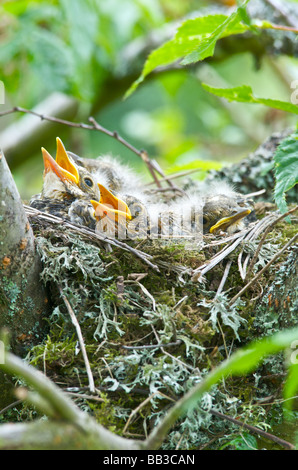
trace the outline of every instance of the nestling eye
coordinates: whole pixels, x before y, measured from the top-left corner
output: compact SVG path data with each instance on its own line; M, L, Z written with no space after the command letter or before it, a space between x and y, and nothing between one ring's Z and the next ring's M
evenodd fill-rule
M208 223L208 219L205 217L203 217L202 220L203 225L206 225Z
M84 180L85 184L90 187L94 186L93 185L93 182L90 178L86 177Z

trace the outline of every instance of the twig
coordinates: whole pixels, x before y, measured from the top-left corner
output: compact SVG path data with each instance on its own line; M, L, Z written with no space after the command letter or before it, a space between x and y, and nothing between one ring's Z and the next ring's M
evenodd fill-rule
M180 172L176 172L172 174L166 176L159 180L160 182L169 181L182 177L187 176L194 173L201 171L201 168L196 168L189 170ZM150 186L154 183L152 182L148 183L147 182L146 186Z
M139 150L119 135L117 131L110 131L102 126L92 117L88 119L91 124L79 123L72 122L67 120L46 115L21 107L17 106L9 110L4 111L0 113L0 117L14 113L23 113L32 115L41 119L74 128L77 128L94 131L98 131L108 136L113 138L137 155L141 158L146 165L154 180L154 181L158 188L161 188L161 184L156 174L159 173L169 185L179 191L183 192L183 191L175 187L171 181L169 181L160 168L149 158L148 153L144 150Z
M126 147L141 158L147 167L152 176L157 187L161 190L161 184L156 174L157 173L167 182L172 189L180 192L184 194L184 191L174 185L171 180L168 179L160 167L155 161L150 159L147 151L143 150L139 150L128 142L117 133L119 132L113 131L114 132L109 131L99 124L93 117L89 117L89 122L91 122L94 127L94 129L99 131L115 139L120 143Z
M0 365L1 369L14 376L22 377L56 413L61 420L59 423L59 428L65 426L66 431L70 437L74 434L81 440L82 447L94 449L125 450L131 449L138 450L143 447L142 443L121 437L104 428L86 413L79 409L62 390L49 379L44 374L9 352L5 354L5 363ZM13 424L13 430L9 424L0 426L0 447L19 448L28 443L27 437L30 436L30 448L32 448L32 443L39 445L43 448L57 446L57 424L54 422L48 422L36 421L38 422ZM68 446L74 446L74 440L68 442ZM37 444L36 442L37 432L40 437ZM54 427L55 433L50 431Z
M1 410L0 411L0 415L4 414L7 411L12 408L13 408L19 404L22 403L22 400L18 400L8 405Z
M263 189L261 190L247 194L243 195L243 196L245 199L261 195L262 194L266 193L266 189Z
M186 192L175 185L169 177L165 175L164 171L163 171L158 163L154 160L150 160L152 166L155 171L162 177L164 181L168 183L168 184L172 190L180 192L182 196L188 196ZM162 189L160 185L160 180L158 185L159 189Z
M245 374L245 370L241 371L240 363L247 354L251 354L251 348L255 349L257 343L260 348L260 344L268 344L269 340L269 347L263 351L262 359L272 353L272 347L274 343L274 354L284 349L291 343L291 339L297 337L297 332L294 328L290 338L287 336L290 332L279 332L274 335L270 339L266 338L259 342L252 343L252 345L234 352L230 358L225 360L218 366L214 369L198 383L182 396L154 428L148 438L144 443L144 448L152 450L158 449L164 440L169 431L177 420L187 413L190 413L196 407L198 402L207 391L214 385L232 374L240 375Z
M5 364L1 364L1 368L12 375L21 377L38 392L44 399L48 401L51 406L56 412L58 417L74 424L79 422L82 415L82 413L66 396L56 385L41 372L26 363L22 360L11 353L7 352L5 356Z
M165 351L164 347L162 347L161 350L162 351L164 355L166 355L172 359L174 361L180 364L184 367L187 368L192 371L192 372L196 370L198 371L199 370L189 365L178 358ZM151 328L155 336L155 337L159 344L161 344L161 342L158 334L154 326L151 323ZM179 341L178 339L177 341Z
M115 139L130 150L141 158L148 168L156 184L159 189L161 187L160 183L155 173L155 170L151 161L149 158L148 153L144 150L139 150L124 139L115 131L113 132L106 129L98 123L93 117L89 117L89 120L92 124L92 129L103 133Z
M123 281L127 284L135 284L140 287L140 288L145 295L151 300L152 304L153 311L156 311L156 302L153 296L139 281L135 280L126 280L128 281Z
M219 253L206 263L201 266L193 271L192 281L195 281L193 282L199 281L201 277L215 266L227 256L236 249L236 248L242 241L245 235L241 235L243 236L238 238L233 243Z
M85 365L89 383L89 389L91 393L95 393L95 388L94 381L91 369L86 350L85 345L80 326L77 319L75 314L67 298L63 292L62 288L59 286L59 290L62 298L65 304L69 314L71 318L71 320L76 330L79 342L83 357Z
M166 343L162 343L150 345L134 346L128 346L122 345L120 346L124 349L131 350L140 349L138 350L147 349L166 348L168 347L180 345L182 342L181 340L176 340L178 341Z
M116 239L109 238L101 235L83 226L74 224L66 220L56 216L40 211L29 206L24 205L25 210L28 217L36 217L47 222L61 226L64 226L73 230L82 235L86 236L90 239L103 242L114 246L119 247L124 250L130 252L139 258L146 263L146 264L157 272L159 272L158 266L154 264L149 260L154 258L150 255L136 249L127 244Z
M210 411L209 409L210 414L211 414L220 418L231 422L236 425L246 429L255 434L257 434L280 445L285 448L291 450L295 450L295 446L292 444L276 436L262 430L254 426L245 423L229 416L223 414L217 411L211 409Z
M189 296L187 295L186 295L181 299L179 300L173 308L173 310L175 310L179 307L187 300Z
M222 278L219 286L215 296L214 300L219 296L223 289L228 275L229 273L232 262L232 260L229 260L226 266L223 277Z
M72 397L82 399L99 402L103 402L106 401L102 398L97 396L91 395L83 394L72 392L66 392L67 395Z
M264 0L276 10L287 22L290 25L294 28L297 28L297 22L293 21L292 19L285 10L283 5L282 4L282 3L277 0ZM283 26L282 28L284 29L287 28ZM289 29L292 30L292 29L293 28ZM281 25L276 25L279 26Z
M235 301L252 285L259 279L262 275L274 262L277 259L282 255L284 251L298 239L298 234L296 234L283 248L276 253L273 257L257 275L240 290L231 300L228 305L229 307L234 304Z
M272 23L270 25L270 29L285 31L293 32L297 34L298 32L298 30L296 26L288 26L280 25Z
M138 407L133 410L132 411L125 426L123 430L123 434L127 434L127 430L133 417L148 403L149 403L154 396L159 395L173 402L175 401L175 400L162 393L158 391L159 392L155 392L145 399Z
M256 260L258 256L262 246L265 240L267 235L274 225L275 225L283 219L292 213L298 210L298 206L297 206L292 209L287 212L288 213L283 214L271 223L265 230L257 248L255 253L247 270L247 272L245 278L249 276L252 270Z

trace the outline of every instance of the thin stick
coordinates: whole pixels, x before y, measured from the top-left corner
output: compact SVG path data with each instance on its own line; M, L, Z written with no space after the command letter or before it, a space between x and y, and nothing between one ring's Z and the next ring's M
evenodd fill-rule
M155 173L153 165L149 158L148 153L144 150L139 150L124 139L115 131L113 132L109 131L99 124L93 117L89 117L89 122L91 122L94 129L116 139L119 142L141 158L148 168L156 184L160 189L161 185Z
M267 235L274 225L275 225L290 214L298 210L298 206L297 206L292 209L287 212L288 213L283 214L275 220L266 228L260 241L256 251L253 257L247 270L247 271L245 278L249 276L257 259L258 255L265 240Z
M238 245L242 242L244 236L240 237L234 241L234 243L230 245L216 255L210 260L209 261L193 271L192 280L193 281L195 282L200 280L201 276L202 276L210 270L227 256L233 251L235 250Z
M298 234L296 234L283 248L276 253L273 257L257 275L240 290L240 292L232 298L228 305L229 307L234 304L235 301L252 285L259 279L262 275L274 262L277 259L281 256L286 249L298 239Z
M290 450L295 450L295 446L292 444L276 436L262 430L254 426L250 425L247 424L231 417L223 414L217 411L211 409L211 410L208 411L213 415L225 420L229 421L236 425L246 429L255 434L257 434L282 446L283 447Z
M297 26L297 24L294 19L293 21L292 19L285 10L281 2L280 2L276 0L264 0L276 10L288 23L290 25L294 28L298 27ZM284 26L281 28L285 29L286 27Z
M62 425L62 421L66 422L66 431L72 435L70 425L74 426L78 432L78 437L82 442L82 447L99 449L120 450L128 449L137 450L143 448L142 443L132 440L122 438L103 427L87 414L77 407L65 393L42 373L8 351L5 356L5 364L0 364L0 368L11 375L23 378L27 383L33 387L43 400L55 413L61 420L59 426ZM22 448L23 440L27 438L37 425L38 438L41 432L41 436L39 443L44 445L45 449L48 443L53 447L57 434L57 430L54 426L54 435L49 429L50 423L46 423L46 430L41 423L22 423L14 425L12 434L1 427L1 448L7 447L12 448L17 447ZM32 448L32 441L30 445Z
M91 369L86 350L85 345L80 326L77 319L75 314L68 300L60 286L59 285L59 290L62 298L65 304L72 321L73 324L76 330L79 342L83 357L85 365L89 383L89 389L91 393L95 393L95 388L94 381Z
M133 417L145 406L149 403L154 396L159 395L173 402L175 401L175 400L162 393L158 391L159 392L155 392L145 399L138 407L133 410L132 411L125 426L123 430L123 434L127 434L127 430Z
M215 299L219 296L223 289L228 275L229 273L232 262L232 260L229 260L225 268L224 274L222 278L219 286L215 296Z
M53 224L57 224L62 227L62 225L71 229L94 240L100 241L114 246L119 247L124 250L130 252L139 258L143 261L149 266L156 271L160 273L158 266L154 264L150 261L153 257L139 250L135 249L129 245L116 239L112 239L101 235L92 231L86 227L77 225L59 217L40 211L29 206L24 205L25 210L28 217L36 217L46 221Z
M66 393L68 396L76 398L89 400L99 402L104 402L105 400L103 398L96 396L91 395L83 394L72 392L66 392Z
M176 172L166 176L167 177L164 177L159 180L160 182L169 181L185 176L201 171L201 168L196 168L194 169L188 170L180 172ZM147 182L146 186L150 186L154 183L152 182L148 183Z
M19 112L32 115L39 118L43 121L44 120L68 126L68 127L77 128L94 131L98 131L115 139L120 143L137 155L141 158L148 168L152 176L157 187L161 188L161 185L155 173L160 173L164 176L162 172L156 168L150 159L147 152L144 150L139 150L119 135L117 131L110 131L102 126L92 117L88 119L91 124L77 123L66 120L59 118L42 114L35 111L29 110L25 108L17 106L9 110L0 113L0 117ZM166 180L171 187L173 185Z
M22 400L18 400L8 405L1 410L0 411L0 415L4 414L7 411L12 408L13 408L19 404L22 403Z
M129 346L121 345L122 348L128 350L138 350L149 349L166 348L168 347L180 345L182 342L182 340L178 340L174 342L164 343L162 343L150 345L134 346Z

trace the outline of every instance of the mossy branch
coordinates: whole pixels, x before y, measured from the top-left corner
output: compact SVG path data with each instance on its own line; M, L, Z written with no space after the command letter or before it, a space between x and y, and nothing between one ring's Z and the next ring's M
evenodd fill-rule
M97 424L95 420L75 406L72 402L53 382L40 372L13 354L9 352L5 354L5 363L1 365L2 370L16 376L21 377L40 395L39 405L46 404L44 412L51 410L51 416L55 412L56 418L62 422L56 423L41 422L26 424L7 425L0 427L0 448L23 448L23 445L27 446L29 442L34 443L34 436L44 436L36 439L35 446L42 448L50 448L55 447L54 442L57 436L57 431L59 435L63 434L64 427L69 440L64 441L64 446L71 447L71 442L73 442L74 436L79 440L81 447L92 449L111 450L115 449L130 450L136 450L142 447L137 441L122 438L105 429L102 425ZM29 402L31 396L30 392L26 398ZM36 394L33 401L36 406Z
M26 332L27 336L34 332L39 334L41 314L47 312L47 302L44 287L40 281L41 265L40 259L35 249L35 239L29 223L17 188L3 153L0 151L0 225L1 229L0 242L0 326L9 328L13 334L12 343L14 343L16 338Z
M277 353L289 347L298 336L298 328L286 330L264 339L251 344L237 351L228 359L224 361L204 378L199 384L189 390L170 410L145 441L130 440L118 436L107 430L78 408L71 401L54 383L41 373L11 353L6 353L4 363L0 366L4 371L23 378L27 383L33 387L40 396L37 401L35 393L33 403L38 403L41 409L44 403L45 412L51 410L49 415L54 416L65 422L60 424L43 422L15 425L5 425L0 428L0 448L21 448L30 442L35 443L33 438L37 433L45 436L44 440L36 439L40 448L48 448L55 447L55 440L58 431L61 436L61 430L65 427L70 439L64 442L64 446L71 448L78 438L81 447L90 449L113 450L154 450L160 448L169 431L178 419L180 419L195 408L205 392L221 380L231 375L244 375L256 368L266 356ZM25 399L30 400L32 394L24 395Z

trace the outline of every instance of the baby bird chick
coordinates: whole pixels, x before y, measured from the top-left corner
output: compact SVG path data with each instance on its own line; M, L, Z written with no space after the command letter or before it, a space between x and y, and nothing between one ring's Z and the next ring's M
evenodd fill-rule
M94 209L94 216L97 222L96 225L96 232L105 233L108 237L112 238L116 237L121 239L126 238L126 226L128 221L132 219L130 210L125 202L117 198L111 193L109 193L109 201L104 204L100 201L90 200L91 203Z
M126 207L125 203L113 195L103 186L96 183L90 173L84 168L78 167L72 159L68 155L60 139L57 138L57 148L56 161L43 147L42 150L44 165L43 185L41 194L32 198L30 202L31 206L59 217L68 219L72 222L95 229L96 220L94 217L94 211L89 199L93 198L100 201L102 205L107 204L106 210L109 214L111 199L114 205L119 204Z
M138 176L126 165L114 158L108 155L101 156L95 159L85 158L79 156L71 152L68 152L69 157L76 163L78 167L87 169L86 170L91 174L95 181L99 182L107 188L117 194L122 194L126 193L129 194L134 193L137 187L140 188L142 184Z
M253 212L253 201L247 198L243 195L235 191L230 185L223 181L220 181L208 188L203 185L202 191L203 197L203 217L202 221L204 234L208 233L217 234L224 231L230 235L245 228L249 221L247 217Z
M115 232L115 223L109 225L110 221L103 212L100 204L95 201L91 201L95 210L95 217L97 221L97 226L101 231L105 231L112 235L111 228L113 229L113 235L123 239L148 238L154 239L159 238L163 239L172 238L193 238L207 233L218 234L225 232L231 234L244 228L246 217L251 213L252 209L247 200L239 194L230 190L224 194L216 194L216 190L210 195L205 192L203 198L200 194L193 195L188 198L181 198L171 203L145 203L132 196L127 196L125 199L130 211L130 218L125 211L120 211L119 216L116 220L117 231ZM104 230L102 224L107 225Z
M237 200L237 198L233 198L223 195L215 195L206 198L203 208L203 217L202 221L204 234L209 233L217 234L221 231L227 232L230 235L235 232L245 228L245 218L250 214L252 210L244 200Z

